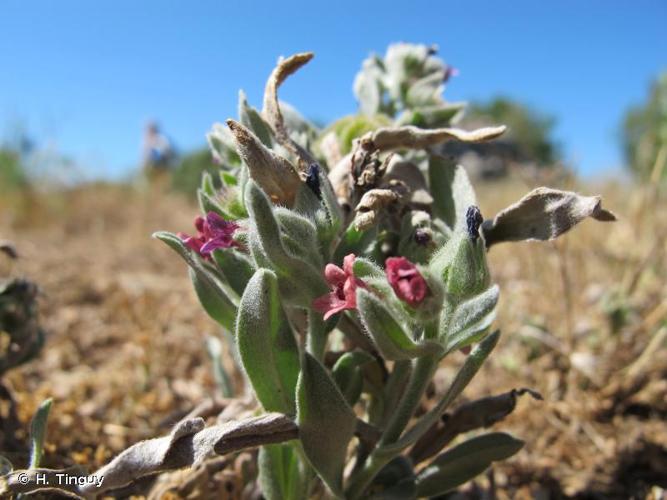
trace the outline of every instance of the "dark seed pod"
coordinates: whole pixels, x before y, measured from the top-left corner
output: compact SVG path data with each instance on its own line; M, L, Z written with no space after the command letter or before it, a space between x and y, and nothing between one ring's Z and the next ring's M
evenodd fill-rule
M479 229L483 221L482 214L477 206L472 205L467 209L466 216L467 231L471 240L475 243L479 235Z
M321 199L321 189L319 175L319 171L320 169L318 163L312 163L309 167L307 174L306 180L306 184L319 199Z

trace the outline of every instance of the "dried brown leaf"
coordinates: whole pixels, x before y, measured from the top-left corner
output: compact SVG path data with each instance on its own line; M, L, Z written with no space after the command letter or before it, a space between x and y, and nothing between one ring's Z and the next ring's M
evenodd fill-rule
M602 208L600 196L583 196L573 192L541 187L532 191L517 202L498 213L493 220L488 220L483 223L482 229L487 246L504 241L539 240L552 240L567 231L587 217L591 217L600 221L613 221L617 219L613 213Z
M280 108L277 92L279 87L288 77L310 61L315 55L311 52L306 52L293 55L285 59L281 59L270 75L266 83L262 114L274 131L278 142L299 158L299 167L304 172L308 166L316 160L303 148L297 144L291 139L285 126L283 117Z
M176 425L169 436L142 441L123 451L110 462L88 477L104 478L100 487L93 482L78 488L69 486L65 491L68 495L91 498L108 491L122 487L146 475L198 465L212 454L222 455L253 447L296 439L298 435L298 429L295 423L287 416L275 412L263 415L205 428L203 419L199 418L183 420ZM5 489L13 493L35 491L44 487L36 482L37 476L31 471L16 471L6 477ZM20 480L20 473L29 473L32 480L25 484ZM62 471L46 471L51 475ZM48 484L59 484L56 479Z
M239 155L248 167L250 175L275 203L291 206L295 196L302 183L300 176L294 166L286 159L276 154L264 146L258 138L248 129L230 118L227 123L234 137Z
M354 222L355 228L360 231L365 230L372 226L379 216L382 209L394 203L400 199L400 195L392 189L371 189L364 194L356 208L356 216Z
M415 463L419 463L438 453L458 435L467 432L480 428L486 428L500 421L513 412L516 406L517 397L527 393L535 399L542 400L542 395L530 389L522 388L513 390L499 395L482 398L462 405L450 415L445 415L442 420L433 425L412 448L410 455Z
M503 134L506 130L506 126L486 127L471 131L467 131L455 128L423 129L413 126L403 126L401 127L385 127L369 133L366 137L370 138L377 149L381 151L406 148L411 149L421 149L440 144L449 140L457 140L465 142L481 142L493 139Z

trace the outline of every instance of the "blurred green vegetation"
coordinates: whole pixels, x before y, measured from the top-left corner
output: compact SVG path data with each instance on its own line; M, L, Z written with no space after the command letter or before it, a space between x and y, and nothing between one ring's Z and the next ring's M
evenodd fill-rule
M200 185L202 174L209 171L213 179L218 179L218 173L220 169L214 162L209 148L205 146L184 154L178 160L172 172L172 188L177 191L190 195L195 192Z
M20 153L8 147L2 147L0 150L0 194L4 194L24 188L28 185L28 178L24 164Z
M556 122L554 118L536 110L521 102L505 97L497 97L490 101L484 102L470 103L466 110L465 116L462 122L462 127L484 126L490 124L503 124L508 126L508 131L502 140L506 140L514 144L518 151L519 156L527 160L534 161L540 166L551 166L559 158L559 148L552 136L554 127Z
M664 165L667 160L667 71L664 71L652 84L645 103L631 108L626 114L623 122L622 133L622 141L627 167L638 177L645 180L667 179L667 170Z

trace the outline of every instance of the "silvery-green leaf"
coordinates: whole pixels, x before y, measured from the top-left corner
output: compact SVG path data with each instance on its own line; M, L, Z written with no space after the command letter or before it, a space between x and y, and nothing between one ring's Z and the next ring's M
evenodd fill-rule
M458 140L464 142L484 142L495 138L503 134L506 130L506 126L486 127L471 131L467 131L455 128L421 129L414 126L403 126L399 127L385 127L377 130L370 135L371 140L378 150L385 151L396 149L422 149L440 144L450 140Z
M269 500L301 500L307 496L307 483L301 461L294 444L277 444L262 447L259 452L258 459L258 478L263 497Z
M383 71L379 65L377 57L372 56L363 61L362 68L356 75L353 86L353 90L361 111L365 115L372 116L378 114L380 110L382 98L381 80Z
M164 242L184 259L190 268L190 275L199 299L207 313L229 331L233 331L236 312L235 298L230 296L235 293L225 284L208 268L202 263L200 258L193 255L192 251L187 247L179 237L172 233L161 231L153 234L153 237Z
M271 148L273 144L271 130L269 126L264 120L258 111L248 104L246 95L244 91L240 89L239 93L238 114L240 123L253 132L267 148Z
M431 73L417 80L408 88L406 96L406 102L409 107L415 107L438 103L441 99L441 95L444 89L444 84L445 70Z
M357 288L357 306L362 323L372 338L378 349L385 359L394 360L404 360L432 354L442 354L442 348L438 343L430 341L415 342L394 315L379 298L372 293L362 288Z
M541 187L532 191L514 204L506 208L496 215L493 220L486 220L481 227L488 246L505 241L538 240L549 240L557 237L588 217L601 221L613 221L617 219L613 213L602 208L600 196L584 196L571 192Z
M467 386L496 345L500 335L500 331L495 331L484 339L476 346L472 350L446 392L437 404L428 412L420 418L414 426L406 431L402 437L393 444L385 445L378 451L378 455L387 455L392 456L412 445L437 421L441 418L445 411Z
M445 245L431 257L429 264L429 271L443 280L449 301L455 303L475 295L485 290L489 286L490 278L486 257L486 251L482 238L478 238L473 242L467 233L460 231L451 236Z
M433 207L434 213L443 220L451 229L456 230L465 228L465 215L469 206L477 204L474 190L463 167L455 164L452 160L438 155L431 155L429 159L429 181L431 192L434 198Z
M452 490L477 476L490 466L492 462L505 459L517 453L523 446L524 442L504 433L497 432L487 434L470 439L438 456L430 465L420 472L417 478L417 492L420 497L428 497L440 495Z
M226 220L232 220L236 218L231 215L211 196L207 194L202 188L197 190L197 196L200 209L202 213L206 214L210 212L216 213Z
M273 207L264 193L254 182L248 182L245 199L252 223L249 236L249 241L253 255L259 266L267 265L266 260L270 263L269 267L277 272L280 281L281 297L290 303L304 307L310 307L313 299L327 293L329 288L324 280L322 269L314 266L308 261L291 254L285 247L278 222L273 211Z
M316 227L314 223L307 218L293 211L280 207L273 210L277 220L281 229L281 238L284 245L289 253L312 264L317 269L323 267Z
M228 331L233 331L236 314L236 306L227 293L225 289L217 279L205 270L203 271L190 268L189 273L191 279L197 296L202 306L209 316L216 321Z
M211 254L215 263L219 267L230 286L240 297L242 295L248 282L252 276L254 272L253 264L246 254L233 248L221 248L214 250Z
M201 190L206 194L211 197L215 196L216 191L211 174L207 171L202 172L201 186Z
M243 367L251 382L255 393L262 406L268 411L278 411L294 415L295 409L294 395L299 368L299 359L297 345L289 323L280 302L277 279L274 273L265 269L258 269L248 284L239 304L236 326L237 343Z
M360 367L375 360L370 354L363 351L354 351L346 353L338 359L332 370L333 378L350 406L354 406L361 394L363 386L363 380Z
M494 285L484 292L458 304L450 316L444 315L441 319L440 341L444 346L447 353L470 345L480 340L484 335L495 318L495 307L498 301L499 291L498 285Z
M322 364L309 354L304 352L297 390L297 421L299 428L299 436L306 456L311 464L334 495L341 496L343 469L346 461L348 444L354 434L356 423L356 416L335 383Z
M222 165L227 164L239 164L239 158L235 150L235 143L229 129L220 123L214 123L211 130L206 136L210 151L213 157L217 163Z
M31 447L29 468L34 469L39 467L43 453L48 417L52 404L52 399L49 398L42 402L38 408L31 422L30 431Z
M413 125L422 128L438 128L448 126L457 122L463 113L465 107L465 103L444 103L432 105L416 107L404 110L395 121L396 125Z
M385 278L385 273L383 269L371 260L363 257L356 257L353 266L354 275L360 279L375 278Z

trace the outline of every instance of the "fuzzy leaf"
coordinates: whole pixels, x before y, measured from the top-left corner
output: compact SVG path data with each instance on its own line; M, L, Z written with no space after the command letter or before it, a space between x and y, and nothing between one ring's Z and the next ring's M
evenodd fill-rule
M232 289L240 296L242 295L248 282L254 273L253 265L249 258L241 252L232 248L215 249L212 253L213 260L220 269Z
M370 134L370 138L377 149L383 151L398 149L422 149L440 144L449 140L458 140L464 142L481 142L493 139L503 134L507 127L503 126L481 128L473 131L467 131L454 128L422 129L412 126L404 126L400 127L387 127L379 129Z
M498 213L493 220L486 220L481 227L488 246L505 241L538 240L552 240L567 231L587 217L591 217L599 221L613 221L617 219L613 213L602 208L600 196L584 196L571 192L541 187L532 191L515 203Z
M465 228L465 214L469 206L477 204L474 190L463 167L455 164L450 160L444 157L432 154L429 160L429 183L434 200L433 207L434 213L439 217L453 230Z
M49 414L52 404L52 399L49 398L41 403L32 419L30 428L31 444L30 461L29 468L34 469L39 467L43 453L46 434L47 423Z
M302 368L297 389L297 419L300 439L307 458L334 495L342 496L342 476L347 454L348 444L354 434L356 423L356 416L335 383L322 364L309 354L305 352L302 361Z
M240 302L236 326L237 343L243 367L249 378L259 401L267 411L279 411L289 414L294 414L295 410L294 396L299 367L298 349L292 332L280 302L277 279L274 273L265 269L258 269L248 284Z
M467 357L464 364L457 374L447 391L437 405L419 419L417 423L404 434L396 443L385 446L379 450L379 454L393 455L414 444L434 423L440 419L449 406L461 393L469 383L498 342L500 332L496 331L488 336L477 345Z
M248 182L246 189L246 201L253 225L249 234L250 246L255 260L259 266L267 265L277 272L280 280L281 297L291 303L309 308L313 299L326 293L328 289L321 270L308 262L291 255L284 246L280 228L273 211L273 207L264 193L254 182Z
M224 288L219 284L218 280L204 270L200 272L190 267L189 274L197 296L202 306L209 316L229 331L233 331L236 314L236 306L225 292ZM206 277L203 273L207 273Z
M355 78L353 86L354 93L362 113L369 116L373 116L379 113L381 107L382 95L382 90L380 84L382 74L381 61L376 57L370 57L362 62L362 68Z
M434 496L443 494L461 485L477 476L495 461L503 460L517 453L523 447L524 442L504 433L497 432L487 434L473 438L440 455L417 476L417 491L419 496Z
M293 444L277 444L262 447L259 452L258 459L258 477L263 496L268 500L300 500L307 496L307 484L304 480L302 468L298 454Z
M363 382L362 373L360 368L367 363L374 361L374 358L369 354L363 351L355 351L346 353L338 359L332 370L333 378L346 399L349 405L352 406L356 403L361 394L363 386Z
M229 331L233 331L236 312L236 304L229 294L233 290L228 290L226 285L208 269L204 265L199 258L194 256L192 252L182 241L179 237L172 233L161 231L153 234L154 238L161 240L180 255L190 268L190 275L200 302L209 315Z
M214 196L216 191L211 174L207 170L202 173L201 185L200 189L209 196Z
M272 137L272 132L269 126L264 120L259 112L254 108L248 104L246 95L244 91L240 89L239 93L238 114L240 123L254 133L267 148L271 148L273 144Z
M465 103L451 103L447 103L416 107L404 110L396 120L396 125L413 125L422 128L434 128L446 126L455 121L461 116L465 107Z
M357 292L357 305L362 323L373 339L378 349L385 359L394 360L405 360L431 354L442 354L442 348L437 342L427 341L416 343L381 300L369 291L359 288Z
M202 213L207 214L208 212L212 212L216 213L222 217L227 220L231 220L235 218L226 211L211 195L208 194L201 188L197 190L197 197L199 206Z
M315 224L305 217L300 215L293 211L279 207L273 211L280 226L282 241L289 253L312 264L316 268L322 268L323 266Z
M457 305L451 317L443 316L441 325L440 340L445 347L446 353L469 345L480 340L495 318L495 308L499 295L499 287L495 285L484 292Z

